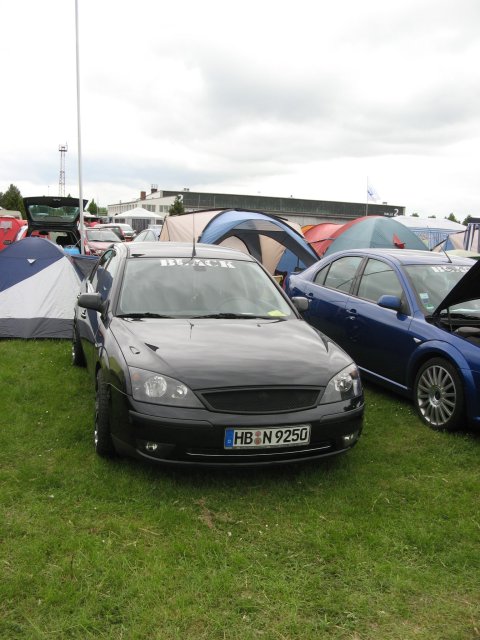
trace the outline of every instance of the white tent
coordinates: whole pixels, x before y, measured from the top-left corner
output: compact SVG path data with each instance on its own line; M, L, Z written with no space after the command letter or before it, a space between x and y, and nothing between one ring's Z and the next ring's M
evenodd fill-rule
M117 219L123 219L127 220L128 218L137 219L163 219L163 216L149 211L141 207L136 207L132 209L115 215L114 218Z
M447 219L427 218L423 218L411 216L397 216L394 219L410 229L431 249L439 243L446 239L451 234L460 231L465 231L465 226L459 223L453 222Z

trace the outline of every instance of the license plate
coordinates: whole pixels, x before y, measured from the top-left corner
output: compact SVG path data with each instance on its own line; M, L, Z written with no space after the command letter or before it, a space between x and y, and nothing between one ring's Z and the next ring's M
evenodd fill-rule
M301 425L276 428L235 429L233 428L225 430L224 449L247 449L281 447L288 447L309 444L310 440L310 425L303 424Z

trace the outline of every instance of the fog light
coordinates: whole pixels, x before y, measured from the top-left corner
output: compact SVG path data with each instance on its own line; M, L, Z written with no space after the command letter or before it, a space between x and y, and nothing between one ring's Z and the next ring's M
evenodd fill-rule
M352 445L358 438L359 431L355 431L354 433L348 434L342 436L343 444L346 446Z
M154 442L146 442L145 445L145 450L149 452L155 452L158 448L158 444Z

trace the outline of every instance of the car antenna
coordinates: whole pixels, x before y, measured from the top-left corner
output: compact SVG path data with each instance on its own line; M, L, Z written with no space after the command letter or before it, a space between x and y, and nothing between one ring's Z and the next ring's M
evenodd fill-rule
M195 258L196 256L195 234L195 217L194 219L195 213L192 213L192 223L193 233L192 250L192 254L191 259Z
M450 264L451 263L452 263L451 257L448 254L444 247L445 243L446 242L443 242L441 248L442 252L444 253L447 258Z

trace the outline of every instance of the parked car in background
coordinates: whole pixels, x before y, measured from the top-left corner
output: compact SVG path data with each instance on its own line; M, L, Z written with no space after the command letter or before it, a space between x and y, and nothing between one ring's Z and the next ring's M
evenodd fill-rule
M74 248L78 252L80 245L80 234L78 228L78 223L80 214L79 199L70 197L57 197L43 196L41 197L28 197L23 199L28 225L26 233L27 236L33 235L44 236L65 248ZM88 201L84 199L84 208Z
M126 241L126 238L122 229L119 225L96 224L91 226L93 227L93 228L102 230L103 229L107 229L113 231L122 241Z
M148 228L143 230L134 238L134 242L143 242L147 241L149 242L154 241L158 241L161 231L161 226L156 228Z
M338 252L321 260L301 273L288 276L285 289L290 297L305 296L311 301L303 316L313 326L327 335L345 349L358 365L363 376L402 394L412 397L421 419L435 430L453 430L469 424L480 425L480 263L469 259L451 258L444 254L420 251L385 249L365 249Z
M22 238L26 233L28 224L26 220L19 219L15 216L8 215L8 211L1 210L0 221L0 251L4 249L5 247Z
M84 249L86 255L100 255L109 247L114 243L119 243L123 241L118 236L112 229L100 229L97 227L85 228L85 238Z
M304 307L306 300L290 301L254 257L225 247L167 242L154 243L117 243L106 251L83 286L75 311L72 356L73 364L86 364L96 388L94 441L98 455L128 454L155 462L223 466L267 465L316 459L346 452L356 443L362 430L363 394L357 367L346 353L302 320L295 306Z
M111 229L117 233L123 241L131 241L135 238L136 234L135 230L128 224L120 223L103 223L101 224L97 224L94 228L101 229Z

